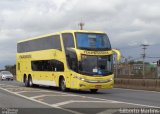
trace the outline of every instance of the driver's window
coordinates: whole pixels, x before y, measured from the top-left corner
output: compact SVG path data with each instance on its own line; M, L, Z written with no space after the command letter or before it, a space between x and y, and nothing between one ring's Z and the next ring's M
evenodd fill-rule
M74 48L75 47L74 42L73 34L69 33L63 33L62 36L64 46L65 50L67 48Z

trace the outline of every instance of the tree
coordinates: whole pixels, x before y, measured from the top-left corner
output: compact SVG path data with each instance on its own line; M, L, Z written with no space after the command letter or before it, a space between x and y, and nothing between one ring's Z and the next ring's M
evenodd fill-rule
M16 75L16 65L6 65L5 68L6 71L10 71L13 75Z

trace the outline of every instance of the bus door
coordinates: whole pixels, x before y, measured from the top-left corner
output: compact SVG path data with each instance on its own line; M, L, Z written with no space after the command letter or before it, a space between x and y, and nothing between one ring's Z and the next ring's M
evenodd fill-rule
M75 48L75 44L73 34L71 33L63 33L62 36L63 43L65 55L66 57L66 61L67 65L66 66L68 67L68 71L67 69L65 73L67 76L70 76L66 78L66 80L67 84L71 84L70 81L71 83L71 78L70 73L71 73L69 69L74 70L75 68L73 58L73 56L72 56L74 52L72 49L73 48Z

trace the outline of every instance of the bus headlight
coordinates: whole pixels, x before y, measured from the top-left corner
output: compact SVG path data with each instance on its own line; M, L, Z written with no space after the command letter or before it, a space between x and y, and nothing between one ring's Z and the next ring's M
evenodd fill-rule
M85 79L81 77L77 76L74 76L74 78L76 78L80 80L85 81Z
M113 78L108 79L111 81L113 81Z
M74 78L84 81L90 83L107 83L113 81L113 78L112 78L105 80L91 80L85 79L81 77L77 76L74 76Z

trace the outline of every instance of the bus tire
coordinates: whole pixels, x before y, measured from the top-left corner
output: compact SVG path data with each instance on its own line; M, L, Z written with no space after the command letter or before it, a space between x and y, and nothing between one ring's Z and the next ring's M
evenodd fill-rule
M33 87L33 85L34 85L32 81L32 77L30 76L29 75L28 81L28 85L29 87Z
M67 91L66 85L64 77L61 77L60 80L60 84L59 82L60 87L59 85L61 91L65 91L63 92Z
M91 93L97 93L98 89L90 89Z
M29 87L29 85L27 77L25 77L24 82L26 87Z

